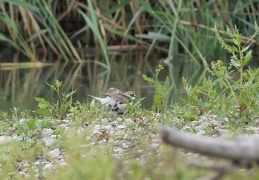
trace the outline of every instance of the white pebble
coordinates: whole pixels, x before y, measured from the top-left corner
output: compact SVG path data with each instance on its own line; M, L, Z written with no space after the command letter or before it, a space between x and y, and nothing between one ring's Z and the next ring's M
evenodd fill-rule
M121 122L122 120L122 118L118 117L117 120L117 122Z
M68 164L66 162L62 162L61 161L60 166L66 166Z
M123 137L123 139L126 139L124 140L128 139L129 135L127 134L126 133Z
M56 139L61 135L51 135L50 138L55 139Z
M123 143L122 146L123 149L128 149L130 147L125 143Z
M51 134L52 136L53 130L49 128L45 128L47 129L43 129L42 132L42 137L49 137Z
M61 153L61 151L59 149L55 149L49 152L49 154L50 156L54 157L58 157Z
M123 129L127 126L123 125L118 125L117 128L119 129Z
M53 165L50 163L46 164L43 168L43 170L49 170L53 169Z
M52 138L44 138L42 139L47 147L51 146L54 142L55 143L56 140Z

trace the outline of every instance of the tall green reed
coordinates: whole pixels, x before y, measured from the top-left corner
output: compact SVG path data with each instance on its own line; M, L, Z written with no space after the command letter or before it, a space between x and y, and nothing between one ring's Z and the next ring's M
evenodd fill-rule
M231 1L189 1L183 0L177 1L169 0L153 2L143 1L132 1L126 0L115 3L112 1L81 1L77 0L60 2L56 0L50 2L34 0L29 2L6 0L1 3L1 13L0 18L2 22L2 29L6 29L0 35L1 40L6 41L11 45L35 61L40 60L37 50L41 49L45 52L52 52L60 58L74 62L88 58L84 50L89 47L100 47L105 63L100 62L98 63L109 69L109 52L106 47L118 45L117 49L125 45L144 45L148 47L146 59L150 56L154 49L158 50L162 55L172 59L174 63L179 63L180 56L184 55L198 67L204 59L203 55L207 57L226 59L222 52L213 35L213 27L215 23L219 29L224 29L225 24L232 28L235 23L242 34L241 42L245 42L254 30L253 22L257 19L258 10L253 2ZM75 28L71 34L65 26L61 26L61 21L66 20L79 22L80 26ZM227 34L227 32L220 30L221 34ZM59 10L61 5L65 7L63 10Z
M86 23L86 26L89 26L93 33L96 37L101 47L102 52L104 56L105 62L106 60L106 66L104 66L108 69L110 69L110 66L109 59L106 47L107 47L105 40L103 37L104 35L104 33L102 37L100 30L99 29L99 24L94 7L91 1L92 0L88 0L88 7L90 15L90 17L86 15L87 14L80 10L77 11L82 15Z

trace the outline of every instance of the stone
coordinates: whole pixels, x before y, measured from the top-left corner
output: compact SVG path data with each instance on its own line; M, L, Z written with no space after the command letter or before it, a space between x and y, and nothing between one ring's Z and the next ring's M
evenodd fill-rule
M61 151L59 149L55 149L51 151L50 150L49 155L56 158L57 157L61 154Z
M56 140L52 138L44 138L42 139L44 142L46 144L44 145L48 147L55 143Z
M52 136L53 130L49 128L46 128L42 130L42 137L49 137L51 134Z
M117 128L119 129L123 129L127 126L123 125L118 125Z
M46 164L43 168L43 170L46 170L44 171L48 170L52 170L53 168L53 164L51 163Z

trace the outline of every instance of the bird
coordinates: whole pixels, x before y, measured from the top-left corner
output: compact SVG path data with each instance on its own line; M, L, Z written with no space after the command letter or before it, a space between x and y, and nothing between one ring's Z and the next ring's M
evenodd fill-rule
M106 97L104 98L97 97L90 95L89 96L98 101L102 104L107 106L111 106L113 114L117 115L126 113L128 110L128 104L132 104L132 100L133 102L136 98L136 97L133 91L128 91L124 93L120 90L116 88L112 87L108 89L106 93L105 92Z
M112 107L116 104L117 100L113 99L111 96L107 96L104 98L97 97L90 95L89 96L98 101L102 104L107 106L111 106Z

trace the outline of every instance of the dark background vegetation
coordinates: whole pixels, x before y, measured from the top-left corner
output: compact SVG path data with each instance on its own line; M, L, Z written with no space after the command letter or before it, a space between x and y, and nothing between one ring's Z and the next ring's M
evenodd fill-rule
M156 1L152 0L148 1L142 0L115 0L111 1L101 0L96 1L86 0L62 0L45 1L35 0L26 1L18 0L16 1L8 0L1 1L0 17L1 62L13 62L13 58L7 55L10 49L17 51L26 56L18 61L47 62L63 61L70 62L82 62L94 56L108 67L110 66L110 58L108 55L115 51L119 52L146 51L145 59L149 59L153 52L159 53L161 58L172 57L173 62L183 63L181 56L185 56L190 61L199 66L205 56L207 60L226 59L214 36L213 28L215 24L220 29L222 34L228 34L225 30L227 25L231 29L236 25L242 34L242 40L246 41L249 36L254 32L254 22L258 22L259 5L257 1L253 0L220 1L216 0L168 0ZM254 52L258 52L258 43L256 43Z

